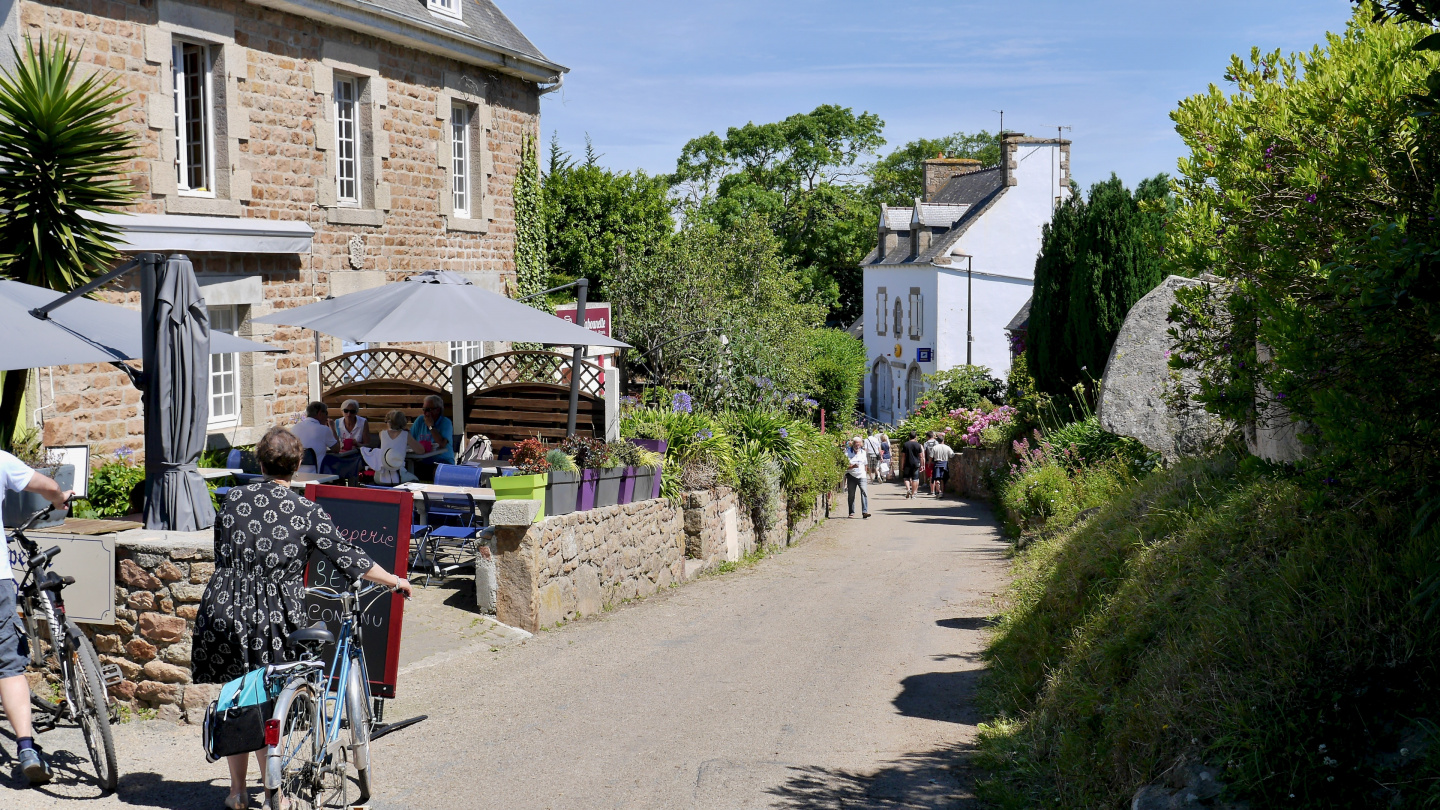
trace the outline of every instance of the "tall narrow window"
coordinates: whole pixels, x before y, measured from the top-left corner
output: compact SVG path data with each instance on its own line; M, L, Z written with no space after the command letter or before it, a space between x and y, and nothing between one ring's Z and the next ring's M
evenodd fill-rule
M449 345L449 356L451 364L465 364L481 358L483 351L481 341L451 341Z
M919 287L911 287L909 293L910 321L909 338L918 340L923 337L924 316L923 297Z
M337 167L337 199L342 204L359 205L360 184L358 153L358 81L352 77L336 77L334 94Z
M210 359L210 403L209 426L218 426L233 424L238 421L237 354L211 354ZM234 334L237 327L237 312L234 306L208 307L211 331Z
M897 339L901 338L902 333L902 325L903 311L902 302L898 294L894 302L893 336Z
M453 210L455 218L470 219L471 200L470 179L470 134L471 112L469 107L464 105L453 105L450 130L452 156L453 198Z
M877 334L882 336L886 335L888 330L887 325L888 303L887 291L885 287L881 287L877 289L876 298L876 328Z
M172 48L174 75L175 122L177 163L177 188L183 191L214 193L213 161L213 49L206 45L177 41Z

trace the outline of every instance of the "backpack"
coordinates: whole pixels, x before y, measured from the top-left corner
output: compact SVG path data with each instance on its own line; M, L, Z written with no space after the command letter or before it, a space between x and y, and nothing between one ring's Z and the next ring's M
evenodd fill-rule
M462 465L471 464L494 459L491 442L488 437L482 434L475 434L468 439L466 445L457 462Z

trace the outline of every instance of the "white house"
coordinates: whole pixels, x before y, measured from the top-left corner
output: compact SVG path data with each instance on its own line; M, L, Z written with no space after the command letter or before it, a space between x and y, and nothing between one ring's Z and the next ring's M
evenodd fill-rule
M912 411L924 386L922 376L971 362L1003 377L1009 371L1011 356L1006 326L1031 297L1034 267L1041 243L1042 229L1069 192L1070 140L1029 138L1014 132L1002 137L1002 158L998 166L982 167L978 160L941 158L925 161L925 197L908 208L881 206L878 247L862 262L865 309L863 327L870 371L865 386L865 411L880 422L896 423Z

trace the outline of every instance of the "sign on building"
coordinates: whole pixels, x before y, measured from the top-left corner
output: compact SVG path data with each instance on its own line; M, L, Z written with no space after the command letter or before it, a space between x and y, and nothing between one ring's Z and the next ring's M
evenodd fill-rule
M612 334L611 304L605 302L587 303L585 314L585 327L609 338ZM557 306L555 311L555 315L571 323L576 323L577 304L566 304Z
M933 348L917 348L916 353L916 360L919 362L933 362Z

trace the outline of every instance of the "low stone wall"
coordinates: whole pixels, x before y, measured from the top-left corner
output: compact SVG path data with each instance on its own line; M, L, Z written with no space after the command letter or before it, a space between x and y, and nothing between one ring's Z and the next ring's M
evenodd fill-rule
M945 491L962 497L989 498L994 496L987 483L988 474L992 470L1009 465L1009 452L1005 449L994 449L981 447L973 448L968 447L957 451L951 460L948 478L945 485Z
M115 626L81 626L91 637L103 663L116 664L126 679L109 690L116 699L136 709L154 709L158 719L199 723L219 686L191 684L191 637L198 604L214 569L213 532L165 533L134 530L117 535L116 560Z
M700 571L710 570L727 561L736 561L757 548L757 540L750 510L741 503L737 493L733 490L722 487L712 491L695 491L683 493L681 502L684 512L685 556L700 563Z
M793 545L797 543L812 529L824 521L827 516L827 497L832 494L821 492L815 498L813 504L808 504L809 508L802 509L803 504L790 504L787 513L787 520L789 524L786 544Z
M685 536L681 514L667 499L655 499L548 518L532 525L525 519L535 513L520 506L528 501L498 501L490 519L496 527L497 618L501 622L533 632L585 615L598 614L606 605L651 594L685 579Z

